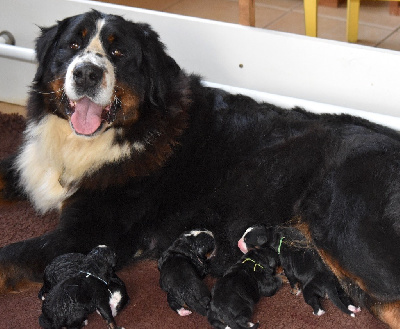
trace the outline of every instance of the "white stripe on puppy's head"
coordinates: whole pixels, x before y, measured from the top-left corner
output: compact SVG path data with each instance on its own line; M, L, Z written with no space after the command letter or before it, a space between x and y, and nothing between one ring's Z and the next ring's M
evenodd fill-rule
M195 237L202 233L204 233L208 234L212 237L214 237L213 233L211 231L205 230L193 230L188 233L184 234L184 236L193 236Z

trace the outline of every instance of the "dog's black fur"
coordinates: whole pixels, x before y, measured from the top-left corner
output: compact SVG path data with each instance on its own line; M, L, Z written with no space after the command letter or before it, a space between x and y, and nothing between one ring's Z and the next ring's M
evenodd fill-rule
M215 242L212 233L206 230L202 229L201 230L189 231L184 233L163 253L158 262L158 266L160 273L160 287L167 292L167 299L169 306L181 316L188 315L193 310L202 315L206 316L211 297L210 291L204 282L202 281L207 273L208 269L207 263L209 258L212 257L215 247Z
M73 252L87 253L98 244L108 245L116 250L119 268L137 255L158 257L183 231L205 226L213 232L219 252L211 263L211 273L220 275L239 258L236 244L245 228L260 223L271 225L297 225L333 271L360 301L387 323L394 326L400 322L400 186L400 138L397 132L362 119L346 115L313 114L297 108L287 110L242 96L203 86L198 76L185 73L166 52L156 33L148 25L129 22L120 17L92 11L62 20L52 27L43 28L35 46L39 64L29 95L27 131L20 151L0 164L0 200L9 201L16 198L29 198L40 212L60 209L60 226L43 236L5 246L0 251L0 289L11 289L27 279L40 280L46 265L57 255Z
M225 329L227 326L233 329L258 328L259 324L253 324L251 321L255 304L257 303L262 296L269 297L275 294L282 284L280 278L275 275L278 258L277 254L269 248L252 249L246 254L219 279L212 290L212 298L207 316L210 323L214 328L221 329Z
M98 262L98 266L108 266L103 264L106 259L108 263L115 263L115 254L110 248L103 246L98 246L92 250L89 254L85 255L80 253L70 253L58 256L45 268L43 280L43 285L38 294L38 298L44 300L48 292L59 283L65 280L80 274L80 272L85 272L90 271ZM110 291L109 302L113 316L116 316L128 303L130 299L124 282L120 279L113 270L108 284L108 290Z
M299 293L302 289L305 302L311 306L315 315L321 315L325 313L319 299L328 296L331 300L340 310L349 315L354 316L354 313L359 311L359 308L355 307L350 299L342 288L339 282L332 272L325 265L315 249L309 246L305 237L296 228L267 228L262 225L257 225L250 228L242 238L244 243L247 248L263 247L272 247L279 255L279 261L290 284L293 291Z
M44 287L39 294L43 296L47 293L42 306L42 313L39 319L39 323L44 329L69 328L78 328L82 327L87 319L88 315L97 310L106 321L109 329L117 328L110 304L110 299L112 294L109 285L114 274L113 270L116 260L116 254L104 245L93 249L91 253L83 260L79 267L81 270L58 282L47 291L50 285L56 282L45 281ZM58 272L53 275L50 271L52 269L62 270L57 264L51 264L50 268L47 272L46 278L58 279L64 275ZM74 264L69 268L74 268ZM71 254L67 255L71 258Z

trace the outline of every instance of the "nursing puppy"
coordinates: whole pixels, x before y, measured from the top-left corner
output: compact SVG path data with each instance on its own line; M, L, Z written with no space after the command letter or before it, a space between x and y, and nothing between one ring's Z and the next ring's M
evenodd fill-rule
M215 249L215 243L213 234L209 231L205 230L193 230L182 234L178 238L162 255L158 262L158 266L160 273L160 287L167 292L167 299L169 306L181 316L185 316L191 314L193 310L204 316L206 315L211 295L209 290L202 280L207 272L207 261L212 255Z
M107 322L110 328L115 328L115 322L113 318L127 303L129 300L125 285L121 279L116 276L113 269L115 265L115 254L111 249L106 246L98 246L87 255L76 253L71 253L57 257L45 268L44 283L38 294L39 298L44 300L42 307L42 314L39 320L40 325L44 328L74 327L79 326L84 322L89 314L97 310Z
M44 300L47 293L55 286L59 283L80 273L97 262L101 263L106 259L112 260L115 256L114 252L109 248L105 246L99 246L91 250L87 255L79 253L70 253L58 256L47 266L44 272L43 285L38 294L38 298ZM114 271L107 286L111 293L109 301L113 316L116 316L128 303L130 299L124 282L120 279Z
M256 249L251 250L245 255L233 266L228 270L222 278L217 281L212 291L212 298L208 314L208 319L210 323L214 328L221 329L229 328L233 329L258 328L259 324L252 323L251 319L255 305L262 296L273 296L281 286L282 282L275 274L277 262L277 254L269 248Z
M89 274L83 272L57 284L47 295L42 306L42 313L39 318L39 322L40 326L46 329L71 328L80 328L86 323L88 315L97 310L106 321L109 329L117 328L109 303L109 298L111 293L108 288L107 279L110 279L106 273Z
M319 316L325 313L319 300L327 295L331 300L341 311L354 317L360 309L354 306L352 301L347 295L334 275L325 265L316 251L308 246L304 236L299 231L294 228L267 228L261 224L248 228L238 243L238 246L242 252L246 253L249 248L258 248L268 246L272 248L279 254L279 258L281 265L293 291L299 294L303 290L304 301L312 307L314 314Z

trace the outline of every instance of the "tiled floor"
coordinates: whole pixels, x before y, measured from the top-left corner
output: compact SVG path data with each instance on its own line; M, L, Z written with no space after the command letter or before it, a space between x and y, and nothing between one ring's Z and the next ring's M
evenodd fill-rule
M389 15L388 2L384 1L363 1L361 3L359 25L359 44L396 50L400 50L400 16ZM103 1L178 14L198 17L234 23L238 23L238 0L101 0ZM256 0L256 27L299 34L304 34L305 28L304 19L303 0ZM338 8L319 6L318 11L318 37L341 41L346 41L346 2Z

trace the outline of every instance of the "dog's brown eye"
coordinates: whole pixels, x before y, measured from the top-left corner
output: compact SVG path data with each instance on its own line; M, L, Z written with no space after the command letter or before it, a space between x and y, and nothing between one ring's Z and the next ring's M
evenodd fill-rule
M123 55L123 54L120 50L116 49L111 52L112 56L117 57L122 57Z
M76 50L80 49L80 45L78 43L74 42L69 45L69 46L72 50Z

